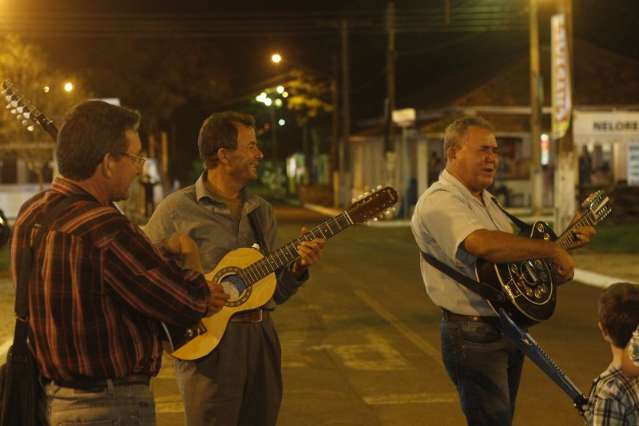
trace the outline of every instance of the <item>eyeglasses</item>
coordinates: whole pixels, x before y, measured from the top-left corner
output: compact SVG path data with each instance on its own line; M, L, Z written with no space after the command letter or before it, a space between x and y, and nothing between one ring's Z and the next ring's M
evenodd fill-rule
M143 167L148 158L145 157L136 155L125 152L124 152L120 154L129 157L134 162L137 167Z

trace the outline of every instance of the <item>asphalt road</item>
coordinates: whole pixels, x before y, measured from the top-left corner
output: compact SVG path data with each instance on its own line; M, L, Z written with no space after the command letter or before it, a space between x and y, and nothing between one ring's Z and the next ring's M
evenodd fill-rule
M385 228L355 226L330 239L321 261L312 268L312 278L294 297L273 314L283 347L285 394L278 424L284 426L315 425L465 425L454 389L443 368L439 351L439 311L427 298L419 275L417 251L408 228ZM572 282L560 289L558 309L552 319L530 330L534 337L583 391L587 393L592 379L607 366L610 354L596 327L596 301L601 290ZM566 396L529 361L525 366L514 425L581 425L582 421ZM152 382L156 397L159 426L183 425L182 407L175 383L171 359L166 358L161 374ZM283 243L294 238L302 224L313 225L321 222L322 216L300 209L277 208ZM0 308L2 312L1 337L4 342L10 333L12 293L4 284L0 290Z

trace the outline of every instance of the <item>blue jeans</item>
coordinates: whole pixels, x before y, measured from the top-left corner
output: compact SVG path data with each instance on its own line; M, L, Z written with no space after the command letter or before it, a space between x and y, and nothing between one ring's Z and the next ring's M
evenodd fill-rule
M102 392L93 392L63 387L53 384L45 385L48 423L52 426L85 425L99 426L103 425L116 426L155 426L155 409L153 396L148 385L137 384L114 386Z
M460 398L461 405L469 426L510 426L514 414L515 402L523 365L524 354L516 348L514 344L504 337L496 326L486 322L467 320L441 320L441 343L443 360L449 375L456 387Z

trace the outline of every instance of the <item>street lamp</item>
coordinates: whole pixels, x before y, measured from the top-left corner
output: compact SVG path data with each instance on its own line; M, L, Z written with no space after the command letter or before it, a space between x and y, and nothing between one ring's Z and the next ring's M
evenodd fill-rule
M69 81L68 81L66 82L65 82L63 87L65 92L69 93L73 91L74 87L73 83Z
M276 52L271 55L271 61L276 64L279 64L282 60L282 56L278 53Z

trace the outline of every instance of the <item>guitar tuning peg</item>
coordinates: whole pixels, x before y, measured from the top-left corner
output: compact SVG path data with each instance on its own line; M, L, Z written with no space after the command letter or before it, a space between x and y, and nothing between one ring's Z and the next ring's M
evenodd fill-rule
M28 120L22 120L21 123L23 126L27 127L29 123Z
M5 108L7 109L11 109L12 105L11 107L10 99L7 99L7 103L8 102Z
M33 125L29 125L28 127L27 125L27 129L29 132L33 132L35 128L34 127Z
M14 115L17 114L17 110L14 108L13 107L10 111L10 113Z
M373 220L375 222L379 221L379 218L378 217L374 217Z
M22 114L24 118L25 117L27 119L29 119L31 115L31 112L27 111L28 112L25 112Z

